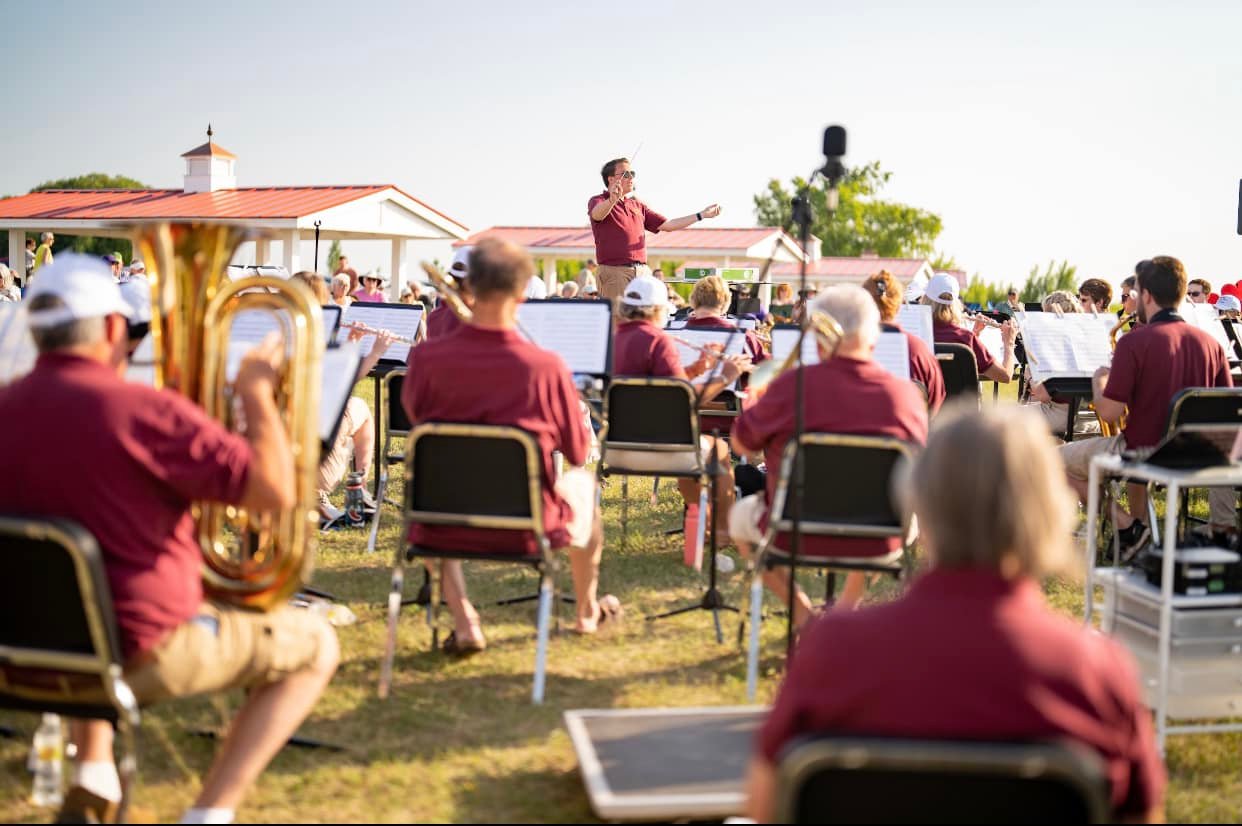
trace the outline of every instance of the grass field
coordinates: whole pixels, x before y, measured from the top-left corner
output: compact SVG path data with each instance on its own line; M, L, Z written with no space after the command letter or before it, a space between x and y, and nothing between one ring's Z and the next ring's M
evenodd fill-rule
M665 538L661 531L680 524L681 506L674 485L662 485L658 506L649 505L650 482L635 480L630 487L629 541L621 544L619 481L605 489L606 544L601 590L617 594L628 610L623 622L590 639L565 633L552 639L546 702L539 708L529 704L534 648L532 607L485 607L487 602L534 589L533 574L482 563L467 570L472 593L482 611L490 648L475 659L455 660L430 650L430 637L421 613L409 608L402 618L392 698L377 700L376 688L385 632L385 601L399 521L395 508L385 508L379 553L367 555L362 530L325 534L312 584L338 596L358 616L357 624L339 629L344 662L301 734L344 746L340 752L286 748L260 780L237 815L248 822L593 821L561 715L565 709L739 704L745 702L745 659L736 642L737 619L727 617L725 643L715 643L710 615L701 611L655 624L643 616L696 600L707 578L682 566L680 536ZM213 741L194 732L219 730L238 703L239 695L178 701L147 711L140 740L139 816L174 823L193 798L213 753ZM1236 822L1242 814L1242 738L1234 734L1171 738L1168 755L1170 786L1167 814L1172 822ZM31 807L25 757L37 719L34 715L4 713L0 721L17 729L16 738L0 740L0 810L5 821L46 822L52 813ZM783 624L765 623L761 700L769 700L777 685L783 650ZM1081 611L1081 588L1071 580L1046 585L1051 603L1071 616ZM740 571L722 577L722 590L731 603L744 606L744 580ZM407 593L412 596L419 577L407 578ZM814 594L823 586L807 578Z

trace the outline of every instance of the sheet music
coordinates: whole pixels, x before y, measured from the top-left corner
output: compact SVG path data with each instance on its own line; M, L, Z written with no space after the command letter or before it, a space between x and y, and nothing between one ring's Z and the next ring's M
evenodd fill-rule
M783 363L795 347L799 332L797 327L782 327L778 326L773 328L771 332L771 346L772 358L779 363ZM819 362L818 350L815 336L809 334L803 339L802 364L814 364Z
M1005 348L1001 332L998 328L986 327L976 336L997 364L1004 364ZM966 323L962 328L973 331L973 323Z
M341 321L343 327L356 322L377 329L385 329L395 334L412 340L416 339L421 326L424 307L420 304L415 305L397 304L362 304L354 303L345 309ZM410 345L404 341L391 344L381 357L382 361L405 364L409 353ZM358 341L363 358L369 354L376 340L375 336L369 335Z
M934 351L934 344L931 307L920 304L902 304L899 308L896 319L896 323L905 330L919 338L928 346L929 350Z
M531 300L518 305L518 320L524 330L539 347L555 352L563 358L572 373L603 376L610 374L609 351L612 332L611 308L606 302L565 300Z
M321 442L330 449L333 435L343 415L356 380L362 357L361 350L357 342L345 342L340 345L325 350L322 360L322 379L319 415L319 430Z
M896 377L906 380L910 380L909 358L909 347L907 338L903 332L883 331L877 340L874 352L875 362Z
M1194 304L1187 302L1180 307L1178 311L1187 322L1206 332L1223 347L1228 360L1237 364L1239 360L1217 311L1214 306L1207 304Z
M734 331L699 329L690 328L676 331L674 335L699 346L718 344L724 349L723 354L727 356L742 355L745 351L746 336L740 331ZM680 360L683 368L692 364L700 358L700 352L680 342L674 342L678 350ZM720 371L713 366L692 381L697 385L706 384L712 377L718 375ZM728 385L725 389L736 390L736 381Z
M686 319L676 319L674 320L669 320L665 327L666 330L678 330L686 328Z
M37 352L33 339L30 334L24 306L18 302L1 302L0 307L0 386L3 386L24 375L32 369L37 357Z
M325 305L321 307L323 324L325 335L325 345L331 345L336 339L337 332L339 328L342 314L342 308L338 305Z
M1108 336L1109 331L1116 321L1113 316L1070 313L1060 316L1053 313L1025 313L1019 320L1028 358L1028 368L1034 380L1041 381L1053 377L1091 377L1099 367L1111 364L1112 352Z

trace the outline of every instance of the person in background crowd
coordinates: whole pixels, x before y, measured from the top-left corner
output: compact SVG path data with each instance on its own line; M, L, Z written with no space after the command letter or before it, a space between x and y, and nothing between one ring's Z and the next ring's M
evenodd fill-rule
M1204 279L1200 278L1196 278L1189 281L1187 285L1186 297L1189 302L1195 304L1202 304L1208 302L1208 297L1212 291L1210 283Z
M357 272L350 264L348 256L341 255L339 259L338 264L333 276L342 275L347 276L349 280L347 293L352 294L358 289L359 283L359 277Z
M547 297L547 287L542 276L537 273L533 273L526 285L525 294L525 298L529 300L535 300L542 299Z
M665 280L665 276L664 272L662 268L657 268L652 271L652 275L658 280L663 281Z
M1107 313L1112 302L1112 287L1106 281L1096 278L1092 278L1084 281L1080 286L1078 292L1078 299L1083 312L1100 314Z
M1237 321L1242 317L1242 303L1235 295L1222 295L1217 300L1214 306L1217 310L1221 318Z
M23 284L32 275L35 268L35 251L36 241L32 238L27 238L25 242L25 263L24 276L22 280Z
M292 278L305 284L315 296L315 300L322 306L326 306L332 303L330 295L323 277L315 272L302 270L294 274Z
M131 263L127 270L128 276L133 277L140 277L144 279L147 278L144 260L135 258Z
M21 302L21 293L15 283L13 273L7 266L0 264L0 302Z
M34 275L42 267L53 263L53 256L52 249L55 239L54 234L48 230L40 234L40 243L35 253L31 275Z
M748 816L759 822L772 821L780 752L795 738L823 733L850 736L971 741L1066 741L1087 747L1104 761L1113 822L1162 822L1166 779L1133 659L1119 643L1051 609L1041 591L1041 578L1074 567L1075 557L1070 542L1076 513L1061 481L1061 464L1041 422L1031 413L987 406L980 412L960 408L942 418L901 487L918 520L921 546L930 566L897 600L851 612L831 612L811 622L801 636L772 709L758 735L747 779ZM986 456L986 461L962 461L965 456Z
M561 284L559 294L561 298L569 299L578 298L578 283L571 281Z
M788 282L782 282L777 285L769 310L775 323L792 323L794 307L793 288Z
M110 267L114 280L118 281L122 278L123 262L123 258L116 252L103 255L102 260Z
M598 267L594 259L588 259L583 269L579 271L575 279L579 289L579 294L584 295L589 291L588 287L594 291L598 292L598 281L596 275Z
M353 299L349 295L350 280L348 275L344 274L339 274L332 277L331 282L331 298L333 303L343 308L349 306Z
M383 303L386 299L382 291L383 277L374 271L369 271L360 277L362 286L353 293L352 297L354 301Z

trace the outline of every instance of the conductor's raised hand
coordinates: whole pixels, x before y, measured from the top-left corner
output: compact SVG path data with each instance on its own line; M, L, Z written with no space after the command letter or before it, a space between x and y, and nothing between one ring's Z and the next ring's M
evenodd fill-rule
M718 217L721 213L721 208L719 204L711 204L699 212L703 217L705 219Z

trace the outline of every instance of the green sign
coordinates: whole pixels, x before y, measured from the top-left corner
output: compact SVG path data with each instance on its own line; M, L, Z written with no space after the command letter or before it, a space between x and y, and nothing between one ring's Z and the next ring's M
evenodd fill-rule
M745 268L730 268L706 267L704 268L684 268L683 273L685 279L691 281L698 280L711 276L718 276L727 281L756 281L758 276L758 269L749 267Z

